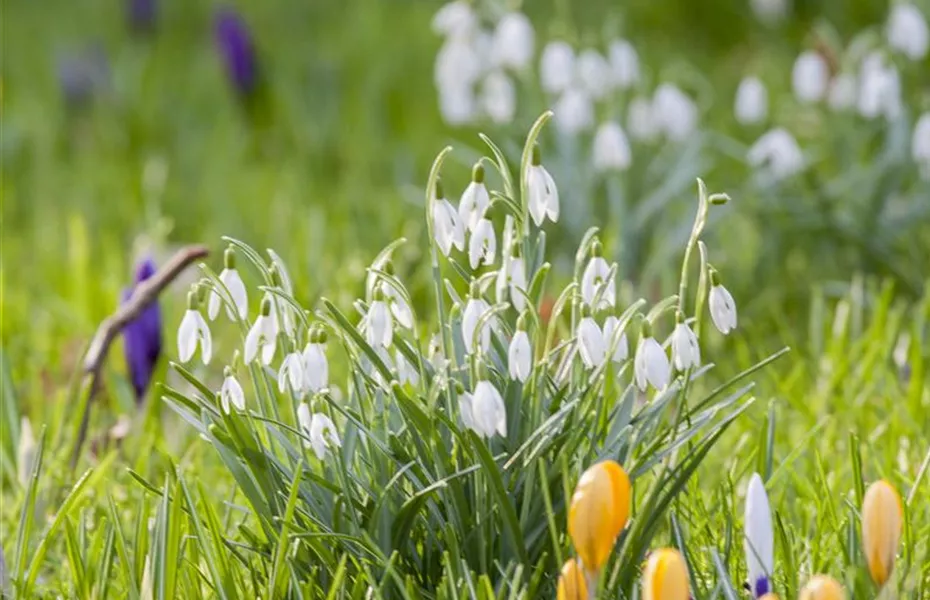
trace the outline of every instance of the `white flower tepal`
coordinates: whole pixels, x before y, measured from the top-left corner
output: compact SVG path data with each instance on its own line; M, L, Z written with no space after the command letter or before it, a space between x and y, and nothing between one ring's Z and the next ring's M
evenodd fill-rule
M476 384L471 401L471 418L474 430L483 437L490 438L496 433L503 437L507 436L507 420L506 409L501 394L490 381L483 379Z
M432 24L433 31L441 35L452 37L459 37L471 35L477 26L478 19L470 3L465 0L455 0L442 6L433 17Z
M625 134L620 124L614 121L607 121L600 126L595 135L593 145L593 162L595 169L601 172L626 170L630 166L632 159L629 143Z
M771 578L774 569L773 532L769 502L762 479L758 474L753 474L747 490L744 521L745 535L744 545L746 554L748 577L753 597L760 598L772 591Z
M492 44L492 58L497 66L521 71L528 67L533 57L535 46L535 33L531 22L522 12L508 12L498 22L494 32Z
M616 301L616 289L614 280L610 275L611 269L606 260L601 255L601 247L599 242L595 242L592 252L592 256L589 260L582 275L581 288L582 301L588 306L595 310L613 307Z
M557 129L564 135L573 136L588 130L594 125L594 107L590 93L580 86L573 85L564 91L553 108L553 121Z
M575 55L571 46L563 41L552 41L543 50L540 61L540 78L543 89L551 95L565 91L572 83L575 71Z
M455 85L443 87L438 89L440 112L444 122L453 126L459 126L469 124L477 118L477 103L470 83L465 84L457 83Z
M248 333L245 341L244 354L244 360L246 364L251 363L261 351L261 362L266 365L270 364L274 355L276 346L277 328L271 315L271 298L265 297L262 301L260 312Z
M786 15L788 11L788 4L789 0L750 0L750 5L757 18L762 22L766 24L773 24L783 19Z
M912 158L918 166L924 178L930 178L930 112L924 112L918 119L914 129L911 147Z
M634 376L637 386L641 391L645 391L648 385L652 385L655 389L660 390L666 387L670 381L671 367L665 351L662 347L651 335L651 330L648 325L644 324L642 336L636 350L634 361Z
M341 441L334 423L327 415L318 412L311 414L309 406L303 402L298 406L297 412L298 422L303 434L310 440L304 439L304 447L310 447L319 460L324 460L328 449L341 447Z
M809 103L816 102L824 98L829 82L829 69L825 59L818 53L814 51L805 51L797 58L792 71L792 83L795 96L801 103Z
M919 61L926 57L930 46L930 30L924 15L917 6L910 2L893 2L886 28L886 35L889 46L915 61Z
M620 89L624 90L632 87L640 80L639 58L635 48L626 40L621 39L615 41L609 46L608 55L613 78L613 83Z
M684 322L684 318L679 314L678 321L672 335L671 343L674 362L677 369L681 371L694 367L699 367L701 362L699 343L696 335L688 325Z
M652 117L659 128L670 141L679 142L687 138L697 127L698 110L692 99L674 84L663 83L656 90L653 97L652 112Z
M436 197L433 203L432 212L434 237L440 250L447 257L453 246L460 250L464 250L465 242L465 230L464 225L457 211L448 200L444 197L441 184L437 180L436 187Z
M235 308L235 312L227 306L227 315L232 321L238 317L241 321L246 318L248 309L248 298L246 288L235 266L235 251L230 247L224 253L224 268L218 278L229 293ZM222 299L219 292L212 288L208 304L208 318L213 321L218 315Z
M282 362L278 375L278 387L281 394L291 392L299 395L303 393L305 386L304 369L304 365L301 354L297 352L293 352L288 354Z
M482 83L481 90L481 102L484 113L496 124L504 124L509 123L513 120L516 110L516 89L510 78L504 73L500 71L494 71L487 76Z
M737 327L737 312L736 305L732 296L726 288L719 283L718 276L714 270L711 274L712 284L708 301L710 313L715 326L722 334L726 335L732 331Z
M491 265L495 260L497 244L492 222L485 218L480 220L476 226L469 242L469 262L472 269L476 269L481 265Z
M646 142L650 142L656 139L659 132L659 124L656 119L654 114L652 102L644 97L638 96L632 99L628 108L627 123L627 129L635 140Z
M737 88L734 111L737 121L745 125L757 124L765 120L768 113L768 95L766 87L758 77L750 76L743 79Z
M831 82L828 94L828 103L831 109L838 111L845 111L855 106L858 94L856 77L848 73L841 73L834 78Z
M616 316L610 315L605 320L603 328L603 335L607 349L610 349L612 344L616 344L613 351L611 358L615 363L621 363L628 359L629 353L627 337L625 331L620 332L619 338L615 340L620 322Z
M531 164L526 175L527 179L528 206L530 214L537 227L541 227L547 217L553 222L558 222L560 208L559 203L559 193L553 178L541 164L541 155L537 145L533 150Z
M804 156L793 136L783 128L776 128L764 134L749 150L747 157L748 162L766 176L779 180L789 177L801 171L804 166Z
M302 355L306 386L309 392L314 393L319 392L328 387L329 381L328 361L325 352L325 334L322 332L311 334L311 340L306 346Z
M899 72L880 52L876 51L866 56L862 62L859 80L858 112L861 116L871 119L883 116L888 119L896 118L901 112L901 86Z
M587 316L582 318L578 326L577 333L577 338L578 350L583 362L584 366L589 370L599 367L605 360L607 347L604 338L602 329L598 326L592 317Z
M613 78L611 67L605 58L595 50L588 49L581 52L576 65L578 81L591 98L598 100L602 99L610 92Z
M532 350L529 336L525 330L518 329L514 335L511 341L508 352L508 372L511 379L520 381L525 383L532 369Z
M179 359L184 363L190 362L199 345L201 352L201 358L204 365L209 364L212 354L212 339L208 325L198 309L197 291L193 291L188 294L188 307L179 326L177 341Z
M232 407L239 411L245 410L245 398L243 388L234 375L231 368L226 367L225 372L225 378L220 390L220 395L221 407L224 413L230 414Z
M478 162L473 168L472 180L462 194L459 205L459 218L469 231L474 231L479 222L484 216L490 204L490 197L485 182L485 168Z
M382 290L377 288L364 321L366 340L370 346L374 347L379 346L385 348L389 348L393 340L393 317L384 299L384 295Z
M466 353L471 354L476 351L476 337L480 344L479 350L486 353L490 347L491 339L491 333L490 324L486 321L481 329L480 335L478 329L478 324L483 314L489 310L489 305L483 298L477 297L470 297L463 312L462 323L462 334L465 345Z

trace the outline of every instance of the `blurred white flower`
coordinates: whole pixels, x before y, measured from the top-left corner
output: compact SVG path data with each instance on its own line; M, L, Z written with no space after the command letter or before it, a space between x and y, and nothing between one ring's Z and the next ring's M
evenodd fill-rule
M632 158L628 140L620 124L614 121L607 121L598 128L593 141L593 163L596 170L602 172L617 170L625 170L630 166Z
M560 132L565 135L576 135L591 128L594 120L594 108L592 100L587 91L578 86L571 86L561 95L553 108L555 125Z
M700 367L700 350L698 340L696 335L688 325L684 321L681 316L672 334L671 344L673 357L676 368L680 371L684 371L690 367Z
M610 273L610 267L603 257L596 253L588 262L582 275L581 288L582 301L594 310L598 310L615 306L616 291L613 279L608 280ZM600 296L595 307L594 302L599 293Z
M771 578L774 572L773 547L774 540L769 502L760 474L753 474L747 488L744 523L745 533L744 546L746 555L749 584L754 598L761 598L772 591Z
M419 374L417 368L408 361L399 348L395 348L395 366L397 371L399 384L404 385L409 384L416 387L419 381Z
M924 112L918 119L914 129L911 147L912 158L917 164L924 178L930 179L930 112Z
M506 409L501 394L490 381L483 379L476 384L471 400L471 418L474 430L482 437L489 438L496 433L503 437L507 436L507 422Z
M262 301L260 312L247 335L244 348L244 360L246 364L250 364L261 350L261 362L266 365L270 364L274 355L276 347L276 339L278 331L274 321L270 315L271 311L271 298L265 297Z
M619 89L623 90L631 88L639 81L640 76L638 55L634 47L626 40L621 39L612 42L608 50L608 53L613 82Z
M470 84L457 83L453 86L440 87L438 91L440 111L443 121L449 125L454 126L466 125L474 121L477 116L476 100Z
M814 51L804 51L795 61L792 72L792 84L795 96L800 102L805 103L817 102L825 96L829 80L829 69L825 59L818 53Z
M749 150L747 157L748 162L761 172L777 180L788 177L802 170L804 163L803 154L794 137L785 128L776 128L762 135Z
M607 347L604 338L602 329L598 326L592 317L588 316L581 319L578 325L577 334L577 341L579 353L586 368L590 370L600 366L605 360Z
M297 352L293 352L288 354L282 362L278 375L278 386L279 390L282 394L292 390L294 393L301 394L305 390L304 365L301 354Z
M611 66L600 53L592 49L586 49L580 53L576 63L577 79L589 96L595 100L599 100L605 97L611 90L613 79Z
M471 38L449 38L444 43L437 54L434 69L434 80L436 87L440 90L462 86L468 87L475 83L481 75L483 68L480 52Z
M305 436L309 437L309 441L304 440L304 446L312 448L318 459L323 460L328 449L341 447L341 442L335 425L329 417L322 413L315 413L311 415L309 407L306 403L302 402L297 409L298 422Z
M540 79L543 89L551 95L565 91L572 83L575 71L575 56L572 47L564 41L552 41L543 50L540 61Z
M376 290L375 294L364 320L364 327L366 335L366 340L369 345L373 347L380 346L386 348L391 346L393 339L393 317L388 307L380 290Z
M925 17L918 7L907 1L893 3L886 27L886 35L889 46L905 55L916 62L925 58L930 48L930 31Z
M441 190L437 190L438 197L434 200L433 209L434 237L441 252L447 257L453 246L460 250L464 250L465 242L465 227L457 211L450 202L440 195Z
M468 230L474 231L480 220L484 218L485 213L490 204L489 192L484 182L484 168L480 163L474 166L472 180L462 194L459 205L459 217Z
M461 390L458 394L458 399L460 414L463 426L466 428L477 432L477 431L473 417L473 398L472 394Z
M714 325L722 334L726 335L737 327L737 311L734 299L728 290L718 282L713 284L709 294L709 308Z
M512 339L508 351L508 372L512 380L526 381L530 373L532 366L532 350L529 337L525 330L518 329Z
M527 285L524 261L518 250L511 249L509 258L505 256L502 267L498 272L495 288L497 302L509 301L517 311L522 311L526 304L525 294ZM516 256L512 253L516 251Z
M546 169L542 166L538 148L533 151L532 163L528 170L527 179L528 205L529 211L537 227L541 227L547 216L553 223L558 221L560 209L558 189L553 179Z
M839 73L831 82L828 94L828 105L835 111L845 111L856 105L858 91L856 79L854 75L846 73Z
M696 129L698 113L697 108L693 101L674 84L663 83L656 90L653 98L652 115L661 130L669 140L677 142L683 141Z
M872 119L883 115L887 119L893 119L900 115L902 109L900 76L896 68L878 51L873 51L863 59L860 72L860 85L858 101L858 111L862 117Z
M532 24L525 14L518 12L509 12L499 19L493 35L492 48L492 59L496 66L522 71L527 67L532 59L535 47L535 36Z
M651 101L644 97L639 96L632 99L628 107L627 128L633 138L643 142L650 142L654 140L659 132L659 126L653 112L653 107Z
M318 392L328 387L328 361L325 352L325 344L320 341L314 341L314 337L311 337L311 341L306 345L302 355L305 377L305 384L308 390L312 393Z
M428 350L428 359L431 365L438 371L442 370L446 367L446 362L442 348L442 340L440 334L436 332L430 339Z
M245 398L243 389L230 368L226 366L224 381L220 390L220 395L221 407L224 413L229 414L231 411L231 407L235 407L239 411L245 410Z
M637 347L634 360L634 374L637 387L642 391L646 390L648 383L658 390L667 386L669 382L671 369L669 361L664 349L650 334L641 338Z
M617 340L611 359L616 363L620 363L627 360L629 351L627 337L625 331L620 333L619 339ZM607 349L614 343L614 337L620 322L616 316L611 315L606 318L603 328L603 335Z
M479 221L472 234L469 243L469 262L472 269L477 269L481 264L489 265L494 262L496 254L496 235L491 221L484 218Z
M409 329L413 328L413 313L403 294L388 282L383 287L385 299L388 304L392 314L399 325L404 328Z
M482 83L481 90L481 101L483 110L494 123L501 124L509 123L513 120L516 109L516 89L510 78L501 71L494 71L487 76Z
M768 113L768 95L766 87L758 77L751 76L743 78L737 89L734 110L737 121L745 125L757 124L765 120Z
M177 339L179 359L184 363L190 362L199 345L203 364L207 365L210 361L212 354L212 342L211 333L207 324L197 307L196 293L192 291L189 295L188 308L183 317L179 327Z
M227 306L227 315L232 320L239 319L244 320L247 316L248 306L247 293L246 288L235 266L227 267L222 270L219 276L219 280L226 288L234 303L236 312ZM208 315L210 320L214 320L218 315L222 300L219 292L211 288L210 297L208 303Z
M788 11L788 0L750 0L750 5L757 18L762 22L766 24L773 24L783 19L786 15Z
M466 352L468 355L474 353L476 349L475 345L476 335L480 335L480 345L479 351L488 352L491 342L491 332L490 323L486 321L481 329L480 334L478 331L478 323L481 318L489 309L488 303L482 298L477 298L471 297L467 302L463 312L462 323L462 334Z
M37 446L29 418L22 415L17 448L17 477L19 482L23 487L27 486L33 470L37 451Z
M433 31L441 35L453 37L460 37L470 35L477 27L478 19L472 8L470 3L465 0L455 0L442 6L433 17L432 26Z

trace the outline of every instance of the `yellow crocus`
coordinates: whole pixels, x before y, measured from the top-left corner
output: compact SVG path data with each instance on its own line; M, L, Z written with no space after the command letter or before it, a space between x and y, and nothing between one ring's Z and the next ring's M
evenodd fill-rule
M690 596L689 582L687 568L681 555L676 549L664 548L652 552L647 562L642 581L643 591L643 600L689 600Z
M759 600L779 600L778 596L776 594L772 593L768 593L758 599Z
M822 575L818 575L810 579L801 591L799 600L845 600L846 596L843 587L834 579L828 576Z
M588 591L584 571L578 560L572 559L563 564L558 583L557 594L557 600L588 600Z
M617 537L628 521L631 501L631 487L629 477L621 466L615 461L608 460L593 465L583 473L572 497L568 518L568 530L574 546L586 569L591 572L598 572L608 558Z
M862 508L862 541L871 577L879 586L883 586L891 576L902 531L903 511L900 497L894 487L884 479L871 484L864 497Z

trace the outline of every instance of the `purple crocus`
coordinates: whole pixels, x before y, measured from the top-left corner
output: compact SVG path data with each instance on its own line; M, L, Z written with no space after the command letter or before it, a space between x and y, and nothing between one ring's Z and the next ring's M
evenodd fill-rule
M128 24L133 31L140 33L145 33L153 31L155 27L158 9L158 4L157 0L126 0L126 7Z
M254 47L248 27L240 15L233 9L229 7L221 7L216 12L214 18L214 35L218 50L225 65L228 77L235 90L243 96L250 96L255 90L258 83L257 61Z
M136 397L137 403L141 403L152 378L162 347L162 326L160 309L157 300L153 300L136 318L125 326L122 332L127 365ZM133 286L124 290L122 294L122 304L129 299L138 284L153 276L156 271L156 266L150 258L146 258L137 267Z
M77 108L91 103L93 99L108 87L109 75L109 68L106 55L102 48L96 44L59 57L57 68L58 79L66 105L70 108Z

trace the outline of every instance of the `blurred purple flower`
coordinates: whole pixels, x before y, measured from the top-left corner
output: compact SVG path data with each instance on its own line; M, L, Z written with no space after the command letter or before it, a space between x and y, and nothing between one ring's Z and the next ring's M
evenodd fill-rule
M142 33L154 30L158 11L158 4L157 0L126 0L127 17L130 28L135 31Z
M155 299L132 321L125 326L122 332L126 360L136 397L137 403L141 403L150 382L161 351L162 343L162 327L160 307ZM133 286L123 291L121 302L125 303L131 296L136 286L156 273L156 266L150 258L146 258L137 267Z
M230 7L220 7L214 15L214 35L218 50L225 64L228 77L237 92L244 96L251 95L258 83L257 63L255 51L247 25L238 13Z
M77 52L58 58L57 73L59 82L65 102L70 107L77 107L88 103L107 87L109 78L109 68L106 55L100 46L94 45Z

